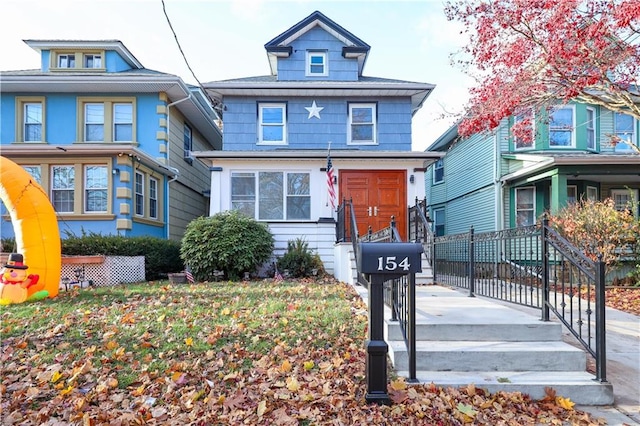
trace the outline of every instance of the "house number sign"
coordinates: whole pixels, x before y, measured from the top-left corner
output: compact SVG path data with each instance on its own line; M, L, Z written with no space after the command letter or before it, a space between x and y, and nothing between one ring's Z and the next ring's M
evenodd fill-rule
M423 250L422 244L418 243L380 243L362 242L360 245L358 264L361 265L361 272L369 274L398 274L403 275L422 271L421 266L421 254Z

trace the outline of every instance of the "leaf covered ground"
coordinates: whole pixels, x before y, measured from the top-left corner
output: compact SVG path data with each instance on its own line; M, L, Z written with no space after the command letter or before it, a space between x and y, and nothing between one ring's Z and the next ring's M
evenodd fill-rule
M2 351L0 355L2 425L416 425L449 425L472 424L509 425L593 425L601 423L572 407L573 403L549 390L546 399L537 402L520 393L488 393L472 385L458 389L444 389L431 384L411 386L390 374L389 394L394 402L389 406L370 405L365 402L365 368L366 308L350 286L330 280L274 283L270 280L257 282L169 285L163 282L63 292L53 300L1 307Z

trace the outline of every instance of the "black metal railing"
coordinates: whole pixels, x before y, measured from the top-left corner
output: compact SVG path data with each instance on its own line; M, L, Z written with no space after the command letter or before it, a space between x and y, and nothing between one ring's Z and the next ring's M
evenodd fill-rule
M433 242L433 254L434 280L438 283L469 289L469 296L479 295L540 309L542 313L542 320L547 321L552 311L594 358L596 362L596 380L606 382L606 370L604 276L604 263L600 261L594 262L549 227L548 222L545 218L541 224L485 233L475 233L473 227L467 233L436 237Z
M426 199L420 200L416 197L414 206L410 206L408 210L409 236L409 240L415 242L423 242L424 255L430 266L433 266L433 259L432 252L434 235L431 225L432 221L429 216L428 212Z

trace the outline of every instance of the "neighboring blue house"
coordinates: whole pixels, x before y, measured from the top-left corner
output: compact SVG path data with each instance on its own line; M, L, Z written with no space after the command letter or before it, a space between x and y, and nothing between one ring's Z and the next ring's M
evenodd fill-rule
M1 154L24 167L46 190L59 218L59 227L63 237L68 233L79 235L84 231L127 236L146 235L180 240L187 225L192 219L209 213L209 170L189 155L192 150L220 150L222 135L215 122L219 118L202 91L186 84L177 76L146 69L119 40L25 40L41 57L39 70L1 71L0 128ZM1 228L2 237L12 237L13 229L3 205Z
M458 136L457 126L453 126L432 144L426 151L446 153L444 157L429 168L426 178L428 204L437 235L464 233L473 225L476 232L492 231L532 224L546 211L555 212L567 204L582 199L600 200L613 197L619 209L627 209L630 203L639 201L640 179L639 122L630 115L591 105L573 103L557 107L534 118L531 130L532 136L528 141L515 139L509 131L515 119L505 119L495 131L489 134L477 134L463 139ZM639 215L637 203L633 213Z
M331 184L339 202L344 198L353 200L360 235L365 234L369 226L376 230L386 227L394 215L403 238L407 236L407 206L424 197L424 171L429 164L440 157L440 153L412 151L412 118L435 87L430 84L363 76L362 72L371 47L321 13L316 11L267 43L265 47L271 68L271 75L210 82L202 85L213 98L220 102L224 125L223 150L193 153L211 167L211 214L236 208L268 224L276 242L276 257L283 253L289 240L303 237L321 257L327 270L340 278L344 259L336 242L336 211L330 204L326 172L328 148L330 144L335 180Z

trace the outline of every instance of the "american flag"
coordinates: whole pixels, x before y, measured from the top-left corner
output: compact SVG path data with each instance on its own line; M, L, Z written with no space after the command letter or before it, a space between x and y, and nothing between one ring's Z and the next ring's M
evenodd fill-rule
M194 283L195 281L190 267L188 266L186 266L185 270L185 274L186 278L189 283Z
M328 198L328 203L330 203L333 211L335 209L336 199L336 195L334 187L334 172L331 158L330 153L330 149L329 147L327 158L327 165L326 172L327 176Z

